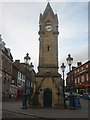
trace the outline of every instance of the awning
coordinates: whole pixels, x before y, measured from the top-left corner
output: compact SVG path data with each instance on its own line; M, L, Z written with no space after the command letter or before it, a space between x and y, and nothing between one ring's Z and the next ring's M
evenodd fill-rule
M90 85L90 84L80 84L80 86L87 87L89 87Z

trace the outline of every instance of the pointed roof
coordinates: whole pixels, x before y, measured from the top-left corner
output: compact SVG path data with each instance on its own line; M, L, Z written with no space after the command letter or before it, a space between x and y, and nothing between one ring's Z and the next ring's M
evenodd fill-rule
M53 10L49 2L48 2L46 7L42 15L41 13L39 19L39 24L41 24L41 23L47 15L49 12L55 20L58 25L58 21L57 14L54 14Z
M54 14L54 13L49 2L48 3L44 12L43 15L44 16L49 12L53 14Z

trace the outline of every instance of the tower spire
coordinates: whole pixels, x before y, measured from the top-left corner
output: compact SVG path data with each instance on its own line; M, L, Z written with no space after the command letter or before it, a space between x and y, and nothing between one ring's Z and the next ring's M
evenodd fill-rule
M53 13L54 15L54 13L51 7L50 2L48 2L45 10L43 14L44 16L49 12ZM49 0L49 1L50 1L51 0Z

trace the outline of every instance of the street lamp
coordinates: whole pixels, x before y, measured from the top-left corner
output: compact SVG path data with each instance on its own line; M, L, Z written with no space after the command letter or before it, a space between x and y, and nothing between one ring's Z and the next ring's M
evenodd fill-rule
M73 59L69 53L67 60L66 58L67 62L68 66L69 64L69 70L70 78L69 76L70 81L69 79L69 83L70 87L69 85L70 89L70 93L72 93L71 88L71 76L70 72L71 70L71 66L73 62Z
M29 64L31 57L30 59L28 52L24 58L24 59L26 66L26 73L25 86L25 95L27 92L27 68Z
M31 61L30 67L29 65L31 71L32 71L34 66Z
M30 77L30 87L29 100L29 105L30 105L31 98L32 94L32 85L31 87L32 83L32 72L34 65L33 66L32 61L30 65L29 64L29 69L31 74L30 75L31 79ZM30 107L31 106L29 106L29 107Z
M29 68L30 66L31 76L30 85L30 89L31 89L32 77L32 72L34 65L33 66L32 61L30 65Z
M73 59L69 53L67 60L66 58L67 62L68 66L69 64L69 71L71 71L71 66L73 62Z
M30 59L28 52L24 58L25 64L28 65L31 58Z
M23 107L21 108L26 109L27 109L27 68L29 64L29 62L31 58L30 59L28 52L24 58L26 67L26 75L25 84L25 88L23 96Z
M66 108L65 97L65 89L64 85L65 87L64 78L64 73L66 66L65 67L64 63L62 63L61 68L61 69L63 73L63 95L64 101L64 105Z
M69 64L69 75L70 75L69 78L69 91L70 89L69 93L70 91L69 100L69 108L71 109L75 109L75 97L72 93L71 86L71 73L70 73L71 71L71 66L73 62L73 59L69 53L67 60L66 58L67 62L68 66Z

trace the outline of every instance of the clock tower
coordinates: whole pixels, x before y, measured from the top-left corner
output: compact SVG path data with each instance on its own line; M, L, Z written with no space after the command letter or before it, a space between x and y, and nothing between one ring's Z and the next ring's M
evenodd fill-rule
M62 91L62 81L61 76L58 72L58 34L59 36L58 27L58 21L57 14L54 14L54 13L50 5L50 3L48 3L44 12L42 13L44 14L40 14L39 25L39 33L38 31L39 37L39 60L38 73L36 74L35 87L35 93L33 99L33 104L38 105L40 107L59 107L64 106L64 101Z
M48 72L57 73L58 71L58 33L59 35L58 28L58 21L57 14L54 14L54 13L49 3L48 3L46 8L43 14L40 14L39 27L39 36L40 34L39 43L40 47L39 48L39 66L38 68L39 72Z

